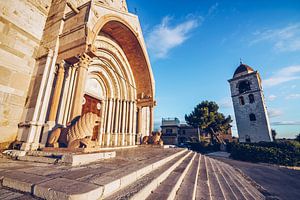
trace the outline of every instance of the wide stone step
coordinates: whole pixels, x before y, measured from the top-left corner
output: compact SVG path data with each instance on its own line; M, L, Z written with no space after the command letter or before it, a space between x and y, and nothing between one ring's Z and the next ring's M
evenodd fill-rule
M220 162L216 162L215 164L226 181L226 182L235 196L235 199L242 200L246 200L246 198L241 190L236 183L232 177L233 176L232 174L228 174L226 170L225 169L227 166Z
M183 179L184 178L192 163L195 158L196 154L194 153L189 155L184 159L180 165L176 167L162 183L153 191L151 193L146 199L149 200L168 199L174 199L177 191L181 184Z
M208 176L206 158L204 155L201 155L200 162L198 177L197 181L196 194L196 199L199 200L204 200L211 199L210 193L211 194L208 181Z
M104 199L114 200L129 199L144 199L150 194L152 190L155 190L160 183L167 178L170 173L188 156L192 153L187 151L184 154L178 155L160 167L150 173L143 176L133 183L119 191Z
M207 163L208 181L211 194L211 199L214 200L224 200L225 198L225 196L221 186L221 184L216 173L216 170L213 165L210 158L209 157L205 157Z
M186 175L183 180L183 181L180 186L180 187L177 192L175 198L177 200L185 200L187 199L194 200L196 196L197 183L199 171L201 154L197 154L196 157L192 163L192 164Z
M159 149L152 152L162 152L153 156L149 153L146 153L146 159L143 152L146 149L141 149L142 152L130 149L123 152L127 154L111 160L109 159L87 166L73 167L69 166L47 165L46 168L55 169L50 173L46 173L34 172L35 168L39 168L40 164L32 164L19 171L7 169L0 171L0 183L9 188L30 193L35 196L45 199L79 199L101 199L123 188L164 165L175 158L185 156L189 152L185 149L179 150L167 150L164 152ZM128 161L123 159L127 156L131 156ZM132 161L136 158L137 160L136 164ZM28 163L30 162L17 161L19 162ZM119 163L119 160L126 163ZM38 167L32 167L32 165L36 165ZM143 161L137 161L142 159Z
M44 157L28 156L20 156L19 155L18 160L23 161L35 162L44 163L53 164L58 163L60 159L58 158L48 157Z
M243 177L241 173L237 171L231 166L225 163L219 161L215 161L224 166L224 172L228 174L232 177L233 181L235 182L239 189L243 194L246 199L256 199L254 200L261 199L265 199L265 198L255 187L251 185L251 183L246 180L245 177Z
M221 165L221 167L214 159L210 159L211 162L216 174L218 180L220 184L220 187L225 197L225 199L236 200L244 199L243 198L243 196L241 196L237 197L237 196L234 192L230 184L229 185L229 180L225 179L228 177L225 177L223 172L220 168L225 166Z

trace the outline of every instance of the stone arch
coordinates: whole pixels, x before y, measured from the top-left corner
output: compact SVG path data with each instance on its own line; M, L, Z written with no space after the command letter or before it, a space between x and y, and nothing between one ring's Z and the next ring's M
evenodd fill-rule
M96 55L105 65L106 68L109 69L115 68L111 71L116 74L116 80L118 81L121 88L121 92L128 91L128 96L127 98L127 93L123 93L122 98L130 100L135 100L137 96L136 93L136 85L135 80L133 76L133 74L125 54L123 53L122 49L118 45L118 44L111 40L107 38L103 37L99 37L99 39L95 44L97 48Z
M126 56L133 72L137 88L137 93L139 94L143 93L153 99L155 94L154 80L147 52L142 37L138 34L138 30L136 30L127 22L119 17L115 15L105 15L98 20L91 32L89 39L90 39L89 43L93 45L96 40L97 36L101 33L108 35L120 45Z

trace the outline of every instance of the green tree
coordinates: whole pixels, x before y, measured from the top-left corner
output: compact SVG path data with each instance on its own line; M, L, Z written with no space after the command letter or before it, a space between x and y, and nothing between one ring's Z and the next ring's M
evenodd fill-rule
M219 108L219 107L215 102L211 101L202 101L201 103L197 105L191 113L187 115L185 115L185 119L188 125L190 125L196 128L200 127L199 128L205 131L211 135L211 141L213 144L215 136L215 133L219 131L224 132L228 130L231 126L230 124L232 121L230 115L226 117L222 113L218 112Z

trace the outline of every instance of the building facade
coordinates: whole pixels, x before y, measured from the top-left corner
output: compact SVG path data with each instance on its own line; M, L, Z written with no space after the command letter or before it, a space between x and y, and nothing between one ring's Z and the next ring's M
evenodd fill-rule
M272 141L271 132L267 110L264 98L261 80L259 73L247 65L241 63L235 72L233 78L229 80L230 85L233 104L237 126L239 138L239 142L253 142L268 141Z
M0 69L1 80L0 85L0 145L8 144L16 140L22 143L21 150L32 150L45 146L49 134L57 127L65 127L72 119L91 111L101 117L101 124L94 130L93 140L97 141L99 146L116 146L133 145L141 137L153 132L153 111L155 104L155 84L141 28L137 16L128 12L125 0L35 0L17 0L13 1L1 1L0 32L1 32Z
M189 141L200 141L200 130L196 128L189 126L185 124L180 124L180 120L177 118L163 118L162 121L161 129L162 133L162 139L164 143L164 144L173 145L178 145L183 144Z

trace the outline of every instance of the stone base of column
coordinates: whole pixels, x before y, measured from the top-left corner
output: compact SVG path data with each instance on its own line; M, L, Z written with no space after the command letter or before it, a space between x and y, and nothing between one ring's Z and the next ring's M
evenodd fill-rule
M126 146L128 146L132 145L132 135L128 133L126 135Z
M121 141L121 146L125 146L126 144L126 140L125 133L121 133L121 137L120 135L121 138L120 143Z
M41 144L37 143L24 143L26 142L22 143L20 151L21 150L26 151L35 150L39 149L40 146L39 145Z
M139 145L142 143L142 134L141 133L137 133L136 140L136 144Z
M109 147L110 145L110 134L106 134L108 133L104 134L104 145L105 147Z

